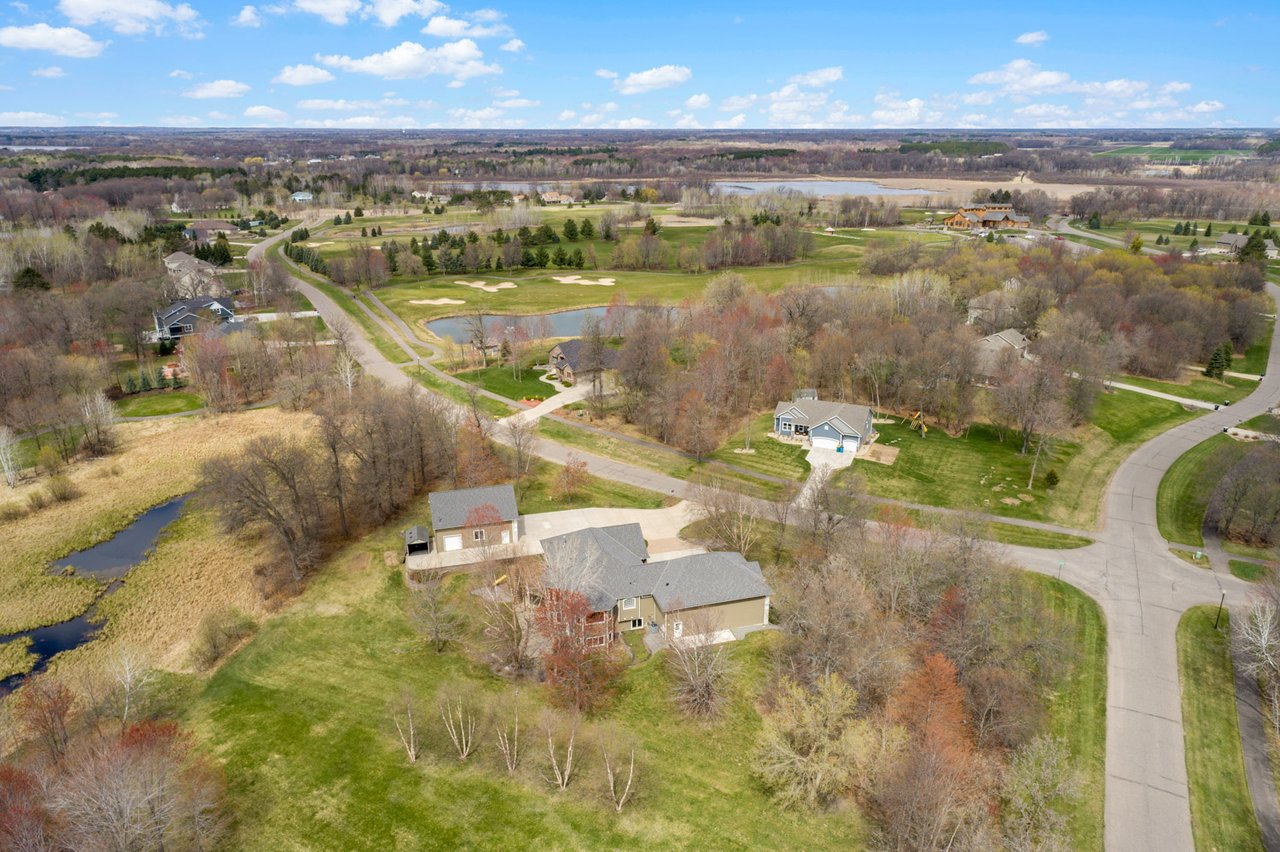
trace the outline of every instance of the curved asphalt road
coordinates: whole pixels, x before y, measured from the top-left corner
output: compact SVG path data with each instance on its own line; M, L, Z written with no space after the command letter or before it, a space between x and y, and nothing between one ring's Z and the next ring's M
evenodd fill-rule
M1227 574L1195 568L1172 555L1156 524L1156 491L1166 470L1183 453L1209 437L1269 409L1280 401L1280 329L1277 325L1266 373L1257 390L1244 400L1171 429L1142 445L1119 467L1105 494L1103 532L1081 532L1097 539L1090 547L1063 552L1011 546L1007 551L1027 568L1061 577L1096 599L1106 616L1108 637L1105 829L1106 848L1113 850L1193 850L1188 799L1175 636L1181 613L1197 604L1216 603L1224 593L1228 605L1244 603L1249 585ZM682 496L688 483L621 462L575 451L597 476ZM373 347L357 329L350 348L365 370L392 385L417 384ZM292 284L309 298L326 322L349 321L340 307L315 287L295 277ZM555 442L540 441L537 453L561 464L571 451ZM256 258L283 234L255 246L248 255ZM1280 303L1280 287L1269 283L1268 293ZM374 320L391 330L379 316Z

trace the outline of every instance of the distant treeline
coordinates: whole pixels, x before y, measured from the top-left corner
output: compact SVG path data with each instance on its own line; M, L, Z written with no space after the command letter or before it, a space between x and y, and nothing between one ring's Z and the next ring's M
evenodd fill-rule
M733 160L743 160L762 159L770 157L783 157L796 153L796 149L786 148L763 148L761 149L744 149L721 152L713 156L724 157Z
M181 179L192 180L201 175L207 174L214 178L230 175L248 176L245 170L239 167L174 166L151 166L135 167L123 166L70 169L63 167L36 168L21 176L38 190L43 191L79 184L88 184L111 179L152 177L166 179Z
M917 152L925 154L935 150L945 156L981 156L1008 152L1011 148L1007 144L993 141L967 140L947 140L939 141L902 143L899 147L899 153L903 154Z

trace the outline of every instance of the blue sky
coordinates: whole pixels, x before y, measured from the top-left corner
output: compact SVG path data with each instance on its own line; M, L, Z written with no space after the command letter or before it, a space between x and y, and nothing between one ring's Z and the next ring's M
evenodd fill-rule
M247 5L209 0L65 0L0 2L0 125L161 125L165 126L775 128L826 127L1270 127L1280 125L1274 38L1280 27L1280 10L1251 13L1216 4L1031 3L985 11L970 3L943 10L932 4L693 2L538 2L465 5L427 0L275 0Z

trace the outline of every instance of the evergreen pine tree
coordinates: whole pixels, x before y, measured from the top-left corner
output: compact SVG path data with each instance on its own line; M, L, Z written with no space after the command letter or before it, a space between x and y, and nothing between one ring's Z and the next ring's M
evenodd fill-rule
M343 216L342 223L345 224L352 224L352 217L350 212L348 212Z
M1260 224L1265 227L1269 227L1271 224L1271 219L1269 211L1262 211L1260 218Z
M579 231L581 236L585 239L592 239L595 234L595 229L591 220L585 217L582 221Z
M1173 231L1174 235L1179 235L1179 236L1183 234L1182 224L1180 222L1175 224Z
M577 224L571 217L564 222L562 232L566 240L573 242L577 240L579 236L579 232Z
M124 390L126 394L134 394L138 392L138 385L134 376L131 372L126 379Z
M1208 237L1212 236L1213 225L1211 223L1207 224L1204 232L1204 236Z
M151 379L147 371L141 370L139 378L140 378L139 385L141 392L151 391L152 387Z
M1199 251L1199 244L1198 239L1193 238L1189 246L1189 250L1194 253Z

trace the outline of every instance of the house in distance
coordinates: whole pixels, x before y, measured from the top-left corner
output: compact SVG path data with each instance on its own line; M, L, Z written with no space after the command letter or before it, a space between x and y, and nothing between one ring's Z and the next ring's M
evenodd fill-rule
M489 546L515 544L519 538L519 518L513 486L508 484L486 486L433 493L429 495L433 545L437 554Z

